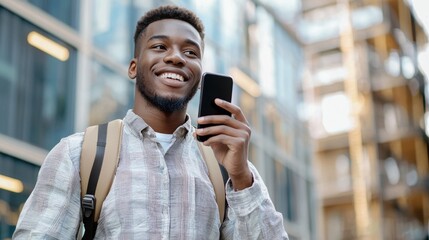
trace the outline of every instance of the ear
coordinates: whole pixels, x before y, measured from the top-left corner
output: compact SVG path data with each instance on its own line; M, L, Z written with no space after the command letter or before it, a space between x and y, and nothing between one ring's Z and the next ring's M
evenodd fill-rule
M137 72L137 59L135 58L133 58L130 62L128 70L128 75L130 79L132 79L136 78Z

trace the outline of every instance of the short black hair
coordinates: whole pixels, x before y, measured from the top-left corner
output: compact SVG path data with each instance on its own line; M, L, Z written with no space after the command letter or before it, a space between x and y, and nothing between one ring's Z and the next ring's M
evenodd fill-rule
M204 40L204 26L202 22L195 13L185 8L173 5L166 5L150 10L144 15L141 17L137 23L136 28L134 35L134 43L135 49L139 39L147 27L147 26L156 21L167 19L175 19L179 20L184 21L192 25L198 32L203 42ZM137 48L135 50L135 56Z

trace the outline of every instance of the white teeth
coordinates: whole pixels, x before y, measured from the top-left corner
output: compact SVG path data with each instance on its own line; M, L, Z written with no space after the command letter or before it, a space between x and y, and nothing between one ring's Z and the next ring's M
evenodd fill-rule
M183 82L184 82L184 77L178 74L172 73L164 73L159 76L162 78L167 78L177 80Z

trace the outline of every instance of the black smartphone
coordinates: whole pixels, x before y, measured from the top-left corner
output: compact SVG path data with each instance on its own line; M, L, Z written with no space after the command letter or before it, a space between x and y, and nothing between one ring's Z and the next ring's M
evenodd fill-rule
M220 74L210 73L206 73L203 74L201 82L200 100L199 105L198 117L210 115L226 115L231 116L231 113L220 107L215 104L215 99L219 98L228 102L231 102L232 94L233 83L233 79L229 76ZM205 141L211 137L210 135L205 136L201 136L197 135L197 140L201 142ZM212 126L212 124L198 124L197 128L202 128Z

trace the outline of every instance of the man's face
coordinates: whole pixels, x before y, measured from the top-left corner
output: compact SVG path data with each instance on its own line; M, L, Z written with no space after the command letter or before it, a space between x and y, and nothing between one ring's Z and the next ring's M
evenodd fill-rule
M163 111L171 113L175 111L184 109L189 101L195 94L197 90L201 76L202 40L198 32L193 26L186 22L173 19L164 19L150 24L140 38L138 46L140 46L136 58L131 61L129 71L130 78L136 77L136 85L138 90L145 99L151 104Z

